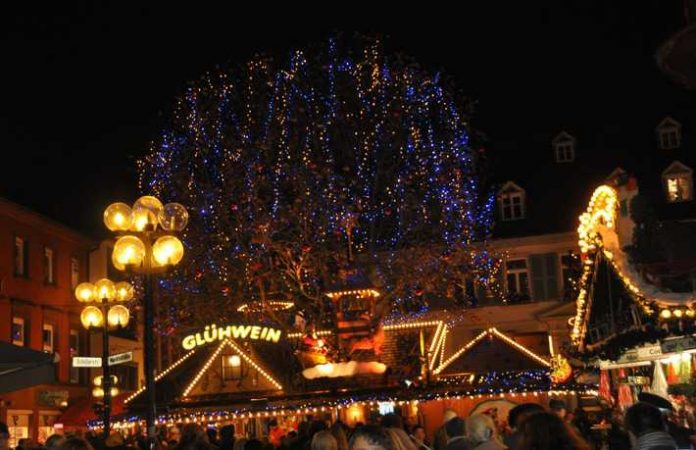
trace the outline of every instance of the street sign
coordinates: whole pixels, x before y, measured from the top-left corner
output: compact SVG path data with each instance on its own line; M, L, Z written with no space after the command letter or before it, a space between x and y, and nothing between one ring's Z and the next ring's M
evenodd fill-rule
M117 354L109 357L108 360L108 365L111 366L121 364L127 362L129 362L133 360L133 352L124 352L126 353Z
M93 367L101 367L102 363L102 358L96 357L72 357L72 367L78 368Z

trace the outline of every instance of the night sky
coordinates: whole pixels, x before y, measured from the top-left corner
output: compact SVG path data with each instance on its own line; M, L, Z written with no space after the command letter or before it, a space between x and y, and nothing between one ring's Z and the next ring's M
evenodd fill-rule
M460 90L478 103L473 123L493 141L509 140L575 123L589 124L620 120L629 123L637 116L669 113L670 104L692 94L673 86L656 67L654 53L661 42L684 25L680 0L624 1L589 0L567 1L549 0L529 2L483 1L436 3L432 2L400 3L400 9L381 13L371 12L371 3L333 2L315 11L274 6L264 1L257 11L239 9L240 2L226 2L227 8L173 6L174 2L161 3L117 2L78 6L79 2L54 2L73 5L67 10L30 3L24 10L2 11L0 126L3 166L0 178L0 194L94 235L100 233L102 208L114 200L133 201L137 195L135 162L146 150L175 98L189 82L217 64L242 63L255 53L281 54L325 40L333 31L379 33L387 37L388 48L413 55L426 68L451 75Z

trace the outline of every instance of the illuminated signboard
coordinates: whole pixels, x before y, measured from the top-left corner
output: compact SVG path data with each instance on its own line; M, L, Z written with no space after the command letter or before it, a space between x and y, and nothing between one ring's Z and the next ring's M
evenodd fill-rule
M282 331L274 328L263 326L241 325L230 325L217 327L216 323L205 327L204 331L186 336L182 341L182 347L186 350L190 350L196 347L230 338L237 340L241 340L245 339L271 342L276 343L281 339Z

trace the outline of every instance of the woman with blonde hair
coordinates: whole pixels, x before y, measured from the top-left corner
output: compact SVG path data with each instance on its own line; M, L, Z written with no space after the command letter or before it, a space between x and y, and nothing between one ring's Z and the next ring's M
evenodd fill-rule
M500 450L508 448L500 442L495 424L490 416L482 414L475 414L466 419L466 434L471 446L471 450Z
M403 429L399 428L384 428L385 431L390 438L392 442L394 450L418 450L415 445Z
M326 430L316 432L312 438L310 449L313 450L338 450L338 445L336 440L330 431Z

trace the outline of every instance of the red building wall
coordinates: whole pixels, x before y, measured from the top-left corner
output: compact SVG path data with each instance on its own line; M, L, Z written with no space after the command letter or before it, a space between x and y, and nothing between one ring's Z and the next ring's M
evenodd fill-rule
M68 403L88 395L88 381L86 374L82 374L79 383L70 381L70 329L77 331L80 343L78 353L88 355L88 338L79 321L80 308L73 296L71 261L74 257L79 263L79 282L88 280L89 251L94 247L93 241L66 227L21 206L0 198L0 341L12 342L12 324L14 316L23 319L25 324L25 346L39 351L43 350L43 324L53 325L53 351L59 355L60 360L56 365L56 384L42 385L6 394L0 394L0 420L11 426L21 423L27 423L29 437L38 440L41 426L44 434L66 407L60 400L52 401L51 397L60 399L65 396ZM28 254L27 275L18 277L15 272L15 237L24 239ZM46 284L45 279L44 250L47 246L54 251L54 284Z

